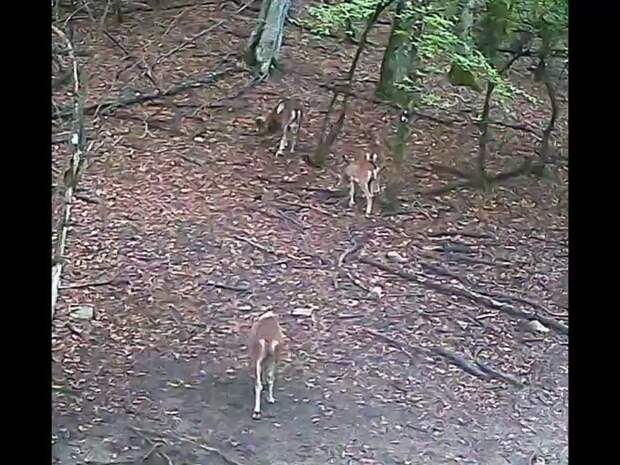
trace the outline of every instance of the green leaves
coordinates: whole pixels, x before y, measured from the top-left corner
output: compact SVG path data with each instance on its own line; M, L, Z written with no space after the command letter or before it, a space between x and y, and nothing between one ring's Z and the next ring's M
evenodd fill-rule
M533 99L509 82L502 72L511 57L505 53L506 49L517 52L533 48L542 56L548 56L559 47L566 47L568 26L568 0L462 0L422 1L410 0L394 14L409 27L393 32L404 38L410 38L417 54L417 77L432 74L446 76L451 84L470 88L480 92L485 81L494 84L494 93L500 104L506 105L516 94ZM316 33L325 35L345 31L357 23L366 21L382 0L348 0L337 4L308 7L309 19L304 22ZM397 83L399 87L411 93L419 93L423 84L422 80L413 81L404 79ZM406 23L408 18L415 18L415 23Z
M305 25L318 35L330 35L336 32L348 30L350 25L366 21L373 14L377 7L384 0L350 0L345 2L328 5L311 6L306 10L312 19L304 20Z

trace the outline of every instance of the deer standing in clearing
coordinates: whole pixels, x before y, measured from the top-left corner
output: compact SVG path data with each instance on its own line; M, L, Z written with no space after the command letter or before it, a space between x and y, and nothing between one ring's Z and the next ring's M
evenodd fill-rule
M290 152L294 153L295 146L298 142L299 138L299 132L301 127L303 116L303 108L298 100L292 99L281 99L278 103L266 116L260 116L256 117L256 125L259 134L264 135L272 134L281 131L282 133L276 156L283 155L288 144L290 135Z
M355 184L359 185L366 199L366 216L370 216L372 209L373 197L381 191L378 179L379 172L384 168L377 165L377 153L365 155L364 159L352 161L345 169L345 174L349 179L350 184L349 201L349 208L355 205Z
M263 388L263 370L264 370L268 391L267 403L273 404L275 400L273 393L275 378L276 365L281 356L284 349L284 335L276 314L272 311L268 311L257 318L252 327L250 333L249 347L251 364L255 379L254 391L255 395L255 400L252 419L261 419L261 395Z

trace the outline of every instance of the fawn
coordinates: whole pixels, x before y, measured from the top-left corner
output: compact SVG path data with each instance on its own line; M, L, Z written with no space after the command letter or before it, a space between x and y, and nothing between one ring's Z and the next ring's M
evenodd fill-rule
M249 349L250 353L251 367L254 373L255 381L255 400L252 419L261 419L261 393L263 389L262 376L264 369L268 390L267 402L271 404L275 402L273 391L275 377L276 365L281 356L284 349L284 335L276 314L271 311L267 311L256 319L250 331Z
M366 199L366 216L369 216L372 210L373 197L381 191L378 179L379 172L384 168L377 165L377 153L365 155L364 159L352 161L345 169L345 174L349 179L350 184L349 207L352 207L355 203L354 197L355 193L355 183L359 185Z
M298 142L299 138L299 132L301 127L303 116L303 107L296 99L281 99L278 103L269 113L267 116L259 116L255 118L258 133L262 135L272 134L281 130L282 134L276 156L282 156L288 144L289 133L292 133L290 148L290 152L294 153L295 146Z

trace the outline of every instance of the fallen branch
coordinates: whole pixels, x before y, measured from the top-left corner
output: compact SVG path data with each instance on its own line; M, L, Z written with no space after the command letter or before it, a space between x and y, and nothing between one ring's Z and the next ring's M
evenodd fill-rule
M191 44L198 39L221 25L226 21L221 20L216 23L200 32L196 34L178 46L161 56L156 59L153 65L153 68L169 57Z
M114 286L118 285L129 284L129 281L125 279L120 279L116 278L102 280L98 281L81 283L63 286L59 288L63 290L68 289L77 289L91 287L95 287L109 285L114 285Z
M276 250L270 249L246 237L238 235L234 235L233 238L247 243L261 251L265 253L271 254L279 257L283 256L295 261L302 261L303 259L284 252L281 252Z
M497 238L487 233L481 233L462 231L436 231L427 235L430 237L453 236L460 236L473 238L480 239L490 239L494 240Z
M73 125L70 140L73 152L70 163L65 175L65 189L62 216L59 223L58 240L55 255L61 259L55 261L52 267L51 312L51 316L53 320L57 301L63 268L66 245L73 201L74 190L77 186L79 170L82 168L84 156L83 149L83 114L82 94L80 95L80 86L78 64L73 50L73 45L64 32L52 24L52 31L61 38L66 44L72 64L73 74L73 108L71 112L73 116Z
M453 190L468 187L476 187L475 183L471 181L468 180L464 181L458 181L451 183L446 184L437 188L419 192L419 195L424 196L432 196L444 194L449 192Z
M169 24L164 32L163 36L166 37L170 32L177 22L184 14L192 9L192 7L188 7L184 9L181 12L174 16L173 20Z
M137 92L134 97L119 100L105 101L84 106L83 110L86 115L109 113L119 108L150 101L161 100L193 88L197 88L211 85L224 76L234 71L241 72L236 68L228 68L222 71L212 73L208 76L202 79L190 80L174 85L162 92L157 91L151 93L141 94ZM65 109L53 113L52 119L62 118L72 114L71 110Z
M492 292L488 292L482 292L490 297L495 298L499 300L508 300L516 302L524 303L542 311L549 315L555 317L566 318L569 316L564 313L557 313L553 312L540 303L533 300L529 298L509 295L505 295Z
M446 173L454 176L460 178L469 180L473 176L470 174L453 167L438 164L434 163L431 163L431 167L433 172L442 173Z
M365 245L366 241L364 240L363 240L359 242L354 238L353 239L353 245L344 251L340 256L337 262L337 266L340 267L343 265L345 261L348 256L357 252Z
M464 358L457 354L451 352L447 350L440 347L433 347L431 350L433 353L442 357L452 364L460 368L464 371L474 376L484 380L488 380L489 376L484 372L474 365L465 360Z
M75 198L82 201L86 203L93 204L100 204L100 202L98 199L94 199L80 194L75 194Z
M216 454L225 462L230 465L242 465L217 448L215 447L204 444L197 438L181 436L174 434L169 431L164 432L169 438L173 438L183 442L187 442L196 446L205 451ZM153 431L142 428L138 428L130 425L129 428L138 434L150 443L154 444L158 442L168 445L171 443L163 437L158 435Z
M542 139L541 138L536 130L529 127L529 126L525 125L508 123L509 122L495 121L492 120L488 122L489 125L505 127L524 132L531 134L538 140Z
M503 373L483 363L476 360L475 364L480 370L497 379L499 379L520 388L522 388L526 386L519 380L513 376L508 374Z
M361 328L366 332L386 342L398 350L412 360L417 361L410 349L420 352L427 355L431 352L427 348L414 347L407 345L406 349L404 344L384 334L378 332L369 328Z
M513 169L498 173L492 176L485 174L485 183L487 186L491 186L512 178L524 175L535 174L540 175L542 165L538 164L533 164L528 158L525 161ZM443 194L453 190L466 187L479 188L483 187L483 183L478 179L473 179L472 179L453 182L427 191L419 192L419 195L426 196L431 196Z
M191 157L189 157L183 154L177 154L179 157L180 158L186 161L199 167L203 167L204 166L204 162L199 161Z
M404 354L415 362L415 358L409 348L427 355L433 354L440 356L459 368L475 377L486 381L490 378L496 378L522 388L525 385L512 376L502 373L479 362L471 363L466 360L461 356L440 347L423 348L406 345L386 335L368 328L363 328L364 331L386 342Z
M504 262L494 261L468 257L457 253L448 252L446 258L449 262L457 262L459 261L474 264L486 265L491 266L508 267L512 266L510 262Z
M215 447L206 445L202 443L197 439L192 438L188 437L177 436L178 439L191 443L195 445L201 449L206 451L217 455L225 462L229 465L241 465L241 464L224 453L219 449Z
M247 287L242 287L229 285L227 284L210 281L209 280L206 284L213 287L228 290L239 292L251 292L251 288Z
M367 257L361 257L359 261L387 272L401 277L405 279L416 283L445 295L452 297L456 295L466 298L476 303L484 305L498 310L509 315L526 320L538 320L562 334L568 335L568 327L562 323L548 317L531 312L520 310L505 302L500 301L482 293L466 288L463 284L448 286L432 281L427 277L398 269L379 262Z

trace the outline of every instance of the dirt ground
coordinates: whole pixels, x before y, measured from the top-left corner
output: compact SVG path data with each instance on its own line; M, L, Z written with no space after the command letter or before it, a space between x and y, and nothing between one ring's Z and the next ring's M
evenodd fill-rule
M96 31L85 18L75 20L76 48L87 51L88 105L154 91L149 73L163 90L186 79L201 80L201 85L171 97L90 114L86 132L94 144L74 208L60 301L53 327L53 464L289 464L514 464L568 464L568 241L567 90L561 88L562 117L554 142L558 160L546 178L521 177L483 192L465 189L434 197L411 194L450 180L429 168L433 163L459 167L473 160L476 141L472 115L455 107L460 122L448 125L422 118L413 125L403 214L387 216L377 209L369 219L363 217L363 199L351 210L345 197L324 196L336 183L331 171L311 169L297 154L274 159L275 141L250 136L254 116L275 103L279 95L296 94L307 110L300 153L311 151L331 94L321 86L347 68L355 47L320 38L292 25L287 26L282 58L286 76L245 90L250 74L240 71L235 57L257 14L249 9L231 19L232 10L205 4L196 7L132 12L121 25L109 24L109 37ZM252 318L268 308L278 312L289 338L289 352L278 373L275 405L265 404L261 421L251 420L253 392L244 343ZM396 114L369 101L380 63L381 47L370 47L361 65L350 117L332 152L329 165L337 170L342 160L367 150L371 136ZM490 162L490 171L513 167L536 148L530 134L503 129L496 134L506 142ZM543 90L529 84L539 106L516 99L508 117L541 129L548 115ZM53 160L55 177L67 163L67 125L54 122ZM226 22L190 45L165 58L167 53L222 18ZM464 92L455 101L479 110L481 96ZM338 260L353 243L365 245L338 267ZM94 308L93 321L76 318L75 308ZM513 79L525 81L526 64L516 70ZM372 265L373 261L409 275L391 273ZM59 195L54 196L54 220L59 218ZM60 90L54 97L66 103L68 98ZM537 317L542 326L527 324Z

